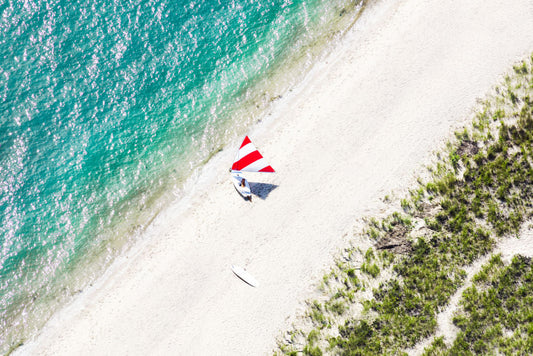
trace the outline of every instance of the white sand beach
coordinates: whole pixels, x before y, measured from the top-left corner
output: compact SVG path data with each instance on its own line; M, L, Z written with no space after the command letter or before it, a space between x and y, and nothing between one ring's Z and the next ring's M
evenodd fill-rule
M408 189L436 149L441 148L454 129L469 120L478 98L483 98L513 64L533 53L533 2L529 0L380 0L367 8L358 22L324 61L316 65L303 83L276 103L265 119L250 131L250 137L278 173L249 176L250 182L272 184L267 197L254 197L252 204L243 200L236 192L229 179L228 170L240 141L216 155L207 165L189 196L178 201L158 216L137 245L118 259L101 279L53 317L38 337L17 350L16 354L62 355L271 355L278 336L289 327L331 263L336 253L346 245L357 219L380 212L384 195ZM261 284L256 288L250 287L234 276L231 270L232 263L245 267Z

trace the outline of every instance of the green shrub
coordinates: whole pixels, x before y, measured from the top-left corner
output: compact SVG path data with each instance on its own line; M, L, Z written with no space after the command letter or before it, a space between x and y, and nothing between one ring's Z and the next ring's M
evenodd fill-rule
M368 274L375 278L379 275L380 271L379 267L375 264L376 263L370 264L364 263L361 268L361 269L363 272Z

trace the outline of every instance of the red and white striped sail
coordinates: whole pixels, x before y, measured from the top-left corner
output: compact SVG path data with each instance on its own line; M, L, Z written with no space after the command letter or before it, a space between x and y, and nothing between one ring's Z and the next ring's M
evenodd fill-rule
M248 136L246 136L238 151L231 169L233 171L258 172L275 172L273 168L270 166L250 140Z

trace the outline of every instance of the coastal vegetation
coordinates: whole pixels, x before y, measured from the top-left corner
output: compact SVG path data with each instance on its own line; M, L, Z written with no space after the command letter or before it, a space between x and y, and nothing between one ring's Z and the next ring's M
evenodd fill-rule
M441 338L436 338L431 346L424 351L426 355L441 354L457 355L462 354L488 354L492 353L510 355L529 354L533 353L533 287L533 264L530 258L516 255L508 265L503 262L500 253L494 256L474 278L473 285L464 291L461 302L461 307L453 319L454 324L460 329L455 340L451 346L447 347Z
M467 269L476 261L491 254L502 239L519 237L520 228L533 217L533 55L514 67L490 97L481 104L470 126L458 131L445 150L437 155L437 161L429 170L429 179L418 179L419 184L399 205L397 211L380 219L372 218L367 221L364 230L357 238L359 245L346 249L330 273L322 280L320 297L310 303L305 318L281 339L276 354L301 355L339 354L343 355L398 354L407 353L426 340L425 354L533 354L533 266L530 258L517 255L508 264L496 253L461 294L459 308L453 317L453 323L459 330L452 343L437 335L437 315L447 307L459 288L467 286Z

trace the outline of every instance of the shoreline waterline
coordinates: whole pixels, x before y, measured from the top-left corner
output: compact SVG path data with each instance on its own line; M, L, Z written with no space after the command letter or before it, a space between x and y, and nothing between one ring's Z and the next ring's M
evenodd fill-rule
M178 199L186 199L191 186L195 186L203 168L226 145L244 134L252 124L263 120L264 116L279 99L298 82L313 65L332 45L329 40L339 41L346 26L350 27L362 10L359 2L340 2L335 3L352 8L347 10L342 7L329 9L334 14L324 17L323 21L329 21L336 16L334 11L340 11L343 22L331 24L331 28L325 29L307 28L313 33L307 33L302 41L300 52L294 59L286 59L275 68L271 68L268 76L258 81L238 96L236 105L215 104L225 107L235 115L217 128L213 118L207 125L196 144L200 149L199 154L191 153L165 165L162 169L166 171L157 176L151 177L155 191L151 189L148 183L134 192L127 193L125 202L121 202L110 209L111 217L103 216L98 219L110 219L105 228L98 232L95 239L75 255L69 256L69 264L62 269L64 273L57 276L51 281L36 281L37 288L26 286L33 294L20 313L17 311L12 320L4 319L8 326L2 332L0 336L8 350L35 334L50 316L50 311L60 308L62 304L67 303L97 281L100 275L119 257L133 245L144 239L147 234L146 230L157 218L164 211ZM152 170L143 162L140 169ZM285 72L281 73L279 68L284 68ZM173 166L183 167L176 170Z

